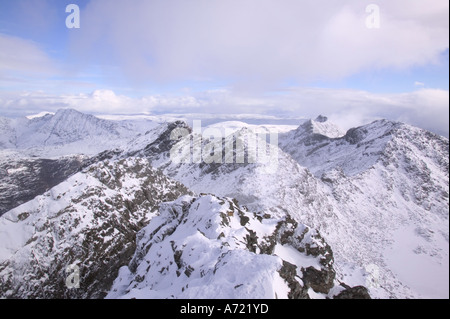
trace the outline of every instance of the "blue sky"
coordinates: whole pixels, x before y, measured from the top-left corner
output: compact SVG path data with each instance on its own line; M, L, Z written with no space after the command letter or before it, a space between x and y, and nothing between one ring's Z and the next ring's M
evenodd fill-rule
M164 1L124 0L0 0L0 43L3 48L0 58L0 115L20 114L62 107L75 107L94 113L188 112L278 114L310 117L321 111L348 126L381 117L402 120L448 135L448 121L436 123L435 118L448 115L449 62L448 37L448 0L407 0L385 1L344 0L340 1L310 0L249 0L245 1L229 0L170 0ZM67 29L65 7L72 2L80 6L81 29ZM366 25L369 15L365 9L371 3L377 3L380 14L380 28L370 29Z
M364 90L375 93L401 93L411 91L425 87L445 90L449 90L449 50L442 52L439 58L439 63L432 63L421 66L412 67L406 70L387 69L362 71L348 77L334 81L311 83L314 86L336 88L351 88L360 90Z

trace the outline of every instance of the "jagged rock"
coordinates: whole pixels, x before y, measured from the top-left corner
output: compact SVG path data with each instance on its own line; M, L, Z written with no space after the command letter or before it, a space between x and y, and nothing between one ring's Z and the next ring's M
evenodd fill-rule
M321 270L317 270L316 268L312 267L307 268L302 270L303 275L302 279L306 286L311 287L315 292L319 293L328 294L330 290L334 285L335 273L334 269L330 268L321 268Z
M337 295L332 298L336 299L371 299L371 298L366 287L361 286L358 286L354 287L350 287L341 292Z
M300 285L299 280L295 277L297 277L297 266L294 265L288 262L283 260L283 265L279 272L280 276L287 282L290 290L288 296L289 299L310 299L310 298L307 292L308 290L308 286L304 286Z

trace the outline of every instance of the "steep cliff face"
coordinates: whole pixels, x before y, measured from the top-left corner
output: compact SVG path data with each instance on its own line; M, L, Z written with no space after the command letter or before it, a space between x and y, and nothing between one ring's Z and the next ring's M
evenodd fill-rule
M3 151L0 157L0 216L4 213L28 201L52 188L80 170L88 159L86 156L79 155L67 156L54 159L47 159L26 157L19 153Z

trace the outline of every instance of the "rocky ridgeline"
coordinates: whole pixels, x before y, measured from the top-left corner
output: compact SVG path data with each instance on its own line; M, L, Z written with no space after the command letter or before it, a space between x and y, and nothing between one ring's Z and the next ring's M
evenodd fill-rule
M297 222L287 215L283 218L273 218L269 215L249 212L246 208L239 206L235 200L204 194L196 197L184 196L173 202L162 204L159 215L138 233L136 251L129 265L122 267L107 298L289 298L293 299L326 298L371 298L364 287L350 287L337 281L335 275L332 250L317 231Z

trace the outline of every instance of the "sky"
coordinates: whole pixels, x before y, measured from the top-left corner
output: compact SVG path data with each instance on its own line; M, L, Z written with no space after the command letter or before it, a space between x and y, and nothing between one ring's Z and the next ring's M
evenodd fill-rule
M70 107L90 114L146 114L187 113L272 115L287 118L312 118L322 113L345 129L381 118L405 122L449 137L449 1L443 0L92 0L0 0L0 116L20 116ZM65 21L73 12L66 12L66 6L76 4L80 10L79 28L68 28Z

